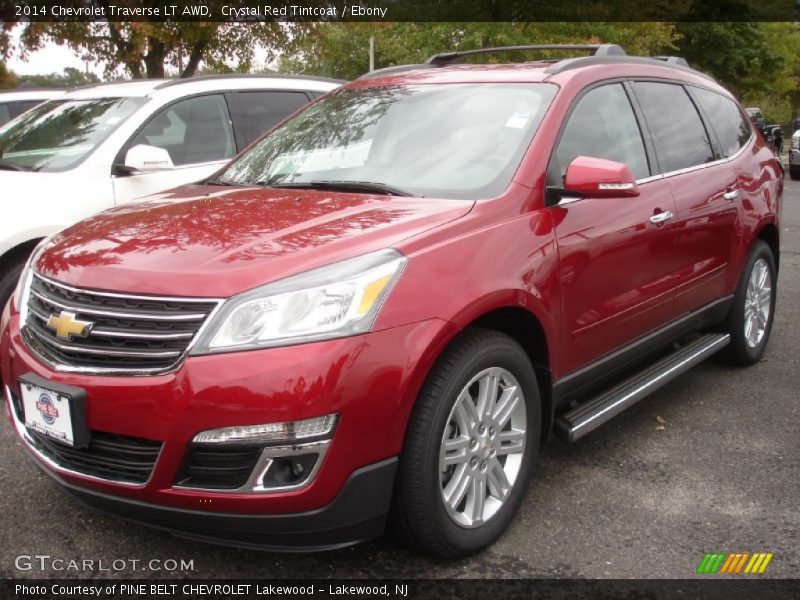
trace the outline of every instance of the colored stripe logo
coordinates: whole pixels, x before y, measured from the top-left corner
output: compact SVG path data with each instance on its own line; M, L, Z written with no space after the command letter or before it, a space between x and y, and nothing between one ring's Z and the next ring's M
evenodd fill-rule
M714 553L706 553L696 570L697 574L763 574L767 566L773 557L773 553L752 553L744 552L730 553L716 552Z

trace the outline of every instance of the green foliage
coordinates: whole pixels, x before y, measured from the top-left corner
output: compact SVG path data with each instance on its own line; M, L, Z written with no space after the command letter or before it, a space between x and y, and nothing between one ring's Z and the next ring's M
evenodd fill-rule
M17 80L15 75L10 71L6 67L5 63L0 62L0 89L12 88L17 85Z
M662 53L672 49L677 38L672 24L660 23L589 23L585 22L563 23L437 23L394 22L390 23L319 23L297 24L293 26L293 39L279 62L279 70L349 79L355 78L368 70L369 37L375 36L375 68L423 62L430 56L439 52L494 46L558 43L619 43L633 53ZM493 55L489 57L476 57L474 61L497 62L511 59L507 56ZM563 54L550 52L537 54L546 57L556 57ZM514 53L516 57L528 55Z
M67 67L62 74L53 73L42 75L17 75L18 84L25 83L30 83L42 87L76 87L86 85L99 83L100 79L94 73L87 73L75 68Z

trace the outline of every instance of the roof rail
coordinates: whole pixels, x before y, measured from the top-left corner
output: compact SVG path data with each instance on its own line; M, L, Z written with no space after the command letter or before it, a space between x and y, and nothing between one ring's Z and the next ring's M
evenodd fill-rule
M650 58L657 60L662 61L670 65L679 66L689 68L689 64L684 58L676 56L654 56Z
M571 45L526 45L499 47L482 48L437 54L429 58L425 63L431 65L440 66L452 63L464 56L505 52L526 51L557 50L572 50L593 52L595 56L624 56L627 54L621 46L614 44L573 44Z
M624 63L631 64L647 64L652 65L656 62L669 67L691 73L705 78L711 81L715 81L713 77L690 67L687 61L680 57L668 56L650 57L628 56L590 56L563 60L551 65L545 69L545 73L553 75L573 69L589 66L604 64Z
M434 68L435 65L424 63L422 64L412 64L392 66L379 69L365 73L357 78L357 81L372 79L397 73L421 69L427 69Z
M183 84L201 81L228 79L250 78L257 79L290 79L314 81L344 84L345 80L303 75L297 75L273 73L260 74L250 73L229 73L225 74L220 74L202 75L185 78L170 79L158 85L155 89L159 90Z

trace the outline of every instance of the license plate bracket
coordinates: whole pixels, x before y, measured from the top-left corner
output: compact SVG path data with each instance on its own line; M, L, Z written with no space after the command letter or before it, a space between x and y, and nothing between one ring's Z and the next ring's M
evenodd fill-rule
M19 378L20 391L22 399L25 426L37 432L74 447L80 448L88 446L90 439L90 431L85 420L86 394L82 388L54 383L32 373L27 373Z

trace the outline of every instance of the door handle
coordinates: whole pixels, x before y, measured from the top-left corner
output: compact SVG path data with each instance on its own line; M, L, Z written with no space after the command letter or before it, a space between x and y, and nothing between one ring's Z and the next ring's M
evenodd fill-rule
M665 211L652 215L649 219L652 224L661 224L673 218L674 214L670 211Z
M739 197L740 193L740 189L738 188L733 188L724 193L724 198L729 201L733 201L737 199Z

